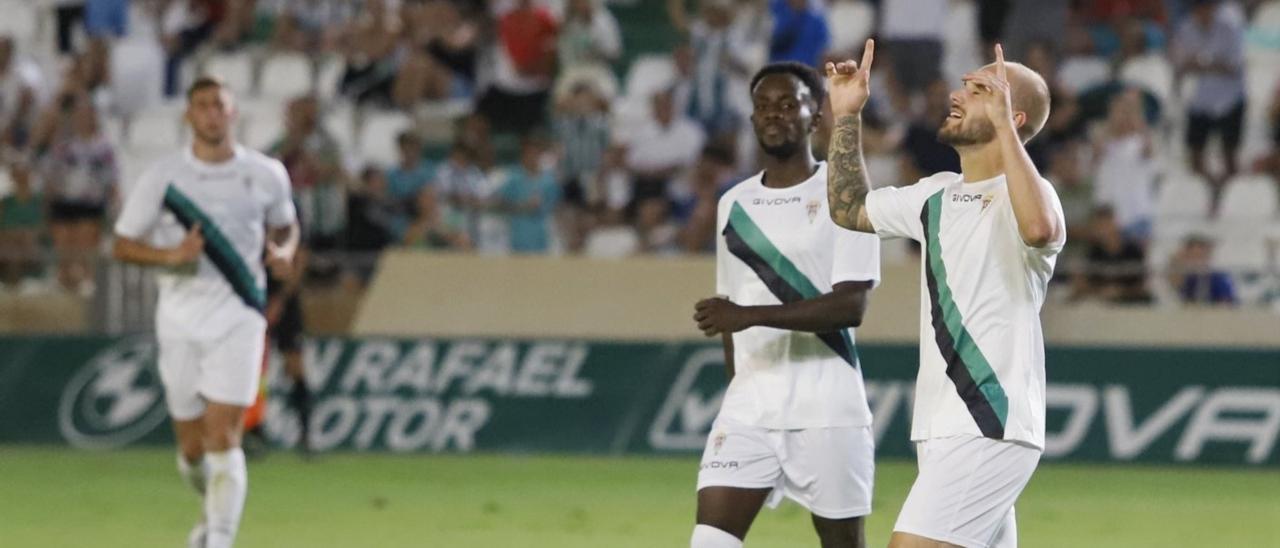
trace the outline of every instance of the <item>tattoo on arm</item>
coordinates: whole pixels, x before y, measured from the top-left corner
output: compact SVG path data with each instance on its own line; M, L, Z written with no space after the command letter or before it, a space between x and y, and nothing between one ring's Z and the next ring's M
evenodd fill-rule
M831 217L836 224L847 229L865 232L875 232L865 212L865 199L870 189L861 144L862 122L859 114L841 116L836 120L829 148L828 183L829 206Z

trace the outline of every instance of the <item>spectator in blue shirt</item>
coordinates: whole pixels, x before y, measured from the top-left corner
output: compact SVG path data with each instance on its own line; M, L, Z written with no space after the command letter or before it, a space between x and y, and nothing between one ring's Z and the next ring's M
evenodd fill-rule
M504 182L497 193L497 208L507 214L511 250L518 254L536 254L549 252L551 243L551 226L556 209L561 197L560 188L556 181L552 170L542 169L541 160L548 146L543 137L527 136L523 139L520 164L509 168Z
M435 174L434 170L423 157L423 142L417 135L411 132L405 132L398 135L397 142L400 159L397 165L387 170L386 174L387 184L387 193L391 199L406 203L411 207L416 206L419 194L434 180Z
M824 14L809 0L771 0L770 5L774 23L770 44L770 62L793 61L799 62L812 66L820 66L822 59L830 44L830 35Z
M1231 277L1228 273L1212 269L1210 261L1213 249L1213 242L1204 236L1192 235L1185 240L1183 246L1170 263L1171 284L1176 288L1183 303L1188 304L1206 304L1235 305L1237 301Z

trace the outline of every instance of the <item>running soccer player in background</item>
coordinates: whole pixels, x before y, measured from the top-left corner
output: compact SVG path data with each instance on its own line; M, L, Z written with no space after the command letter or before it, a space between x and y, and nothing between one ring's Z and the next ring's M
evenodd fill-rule
M214 78L200 78L188 89L186 119L193 133L193 143L150 167L130 190L115 228L114 256L121 261L163 268L158 277L160 291L156 314L159 370L179 446L178 467L181 476L203 497L203 516L191 533L189 546L223 548L233 545L247 491L247 469L240 445L243 412L255 399L265 336L264 260L273 270L285 269L294 256L299 233L286 170L278 161L235 144L230 134L236 111L230 91Z
M911 438L916 444L919 473L896 522L890 548L1017 546L1013 505L1035 470L1044 446L1045 414L1044 346L1039 313L1057 256L1065 243L1065 221L1055 189L1038 172L1023 147L1043 126L1049 114L1049 91L1042 77L1021 64L1005 62L1000 45L995 46L996 62L963 76L963 87L951 93L951 111L938 132L938 139L957 150L963 174L941 172L902 188L888 187L872 191L861 149L861 111L867 100L875 44L868 39L861 64L850 61L826 65L835 123L829 150L828 184L831 219L844 228L891 237L912 238L922 245L921 336Z
M853 328L861 324L870 291L879 279L879 240L839 229L827 215L826 167L812 156L811 136L818 127L826 92L819 72L799 63L778 63L763 68L751 81L753 129L764 155L764 171L731 188L718 202L717 297L698 301L694 318L707 336L723 335L730 383L705 448L698 477L697 516L691 542L693 548L740 548L753 520L766 502L775 507L784 495L808 509L823 548L864 546L863 517L871 512L874 446L871 418L854 343Z

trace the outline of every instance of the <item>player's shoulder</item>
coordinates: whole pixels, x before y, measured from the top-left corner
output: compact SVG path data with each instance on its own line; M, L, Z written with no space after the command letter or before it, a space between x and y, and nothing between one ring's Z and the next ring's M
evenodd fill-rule
M934 190L944 188L948 185L962 181L962 174L949 171L941 171L920 179L917 182L909 186L915 187L921 190L929 189Z
M269 171L274 173L286 171L283 163L278 159L255 149L247 148L242 148L240 158L241 162L252 169L257 169Z
M722 208L728 207L737 200L745 193L749 193L751 189L758 187L763 173L763 170L734 184L726 191L722 195L719 200L719 206Z
M257 177L262 177L276 185L288 188L291 184L287 170L283 163L278 159L260 151L244 148L239 155L239 160L245 170Z
M183 152L173 152L158 157L144 167L138 179L138 184L166 184L184 171L188 164Z

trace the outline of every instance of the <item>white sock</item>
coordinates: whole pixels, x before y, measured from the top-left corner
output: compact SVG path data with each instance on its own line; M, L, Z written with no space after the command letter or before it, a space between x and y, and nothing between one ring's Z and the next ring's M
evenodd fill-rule
M731 534L720 529L708 525L698 524L694 528L690 544L691 548L742 548L744 542Z
M180 452L177 456L177 467L181 478L199 494L203 497L205 490L205 481L204 460L202 459L195 463L189 463Z
M247 472L244 453L239 447L222 452L208 452L205 456L207 471L207 490L205 500L205 514L207 522L206 548L230 548L234 541L240 520L247 491Z

